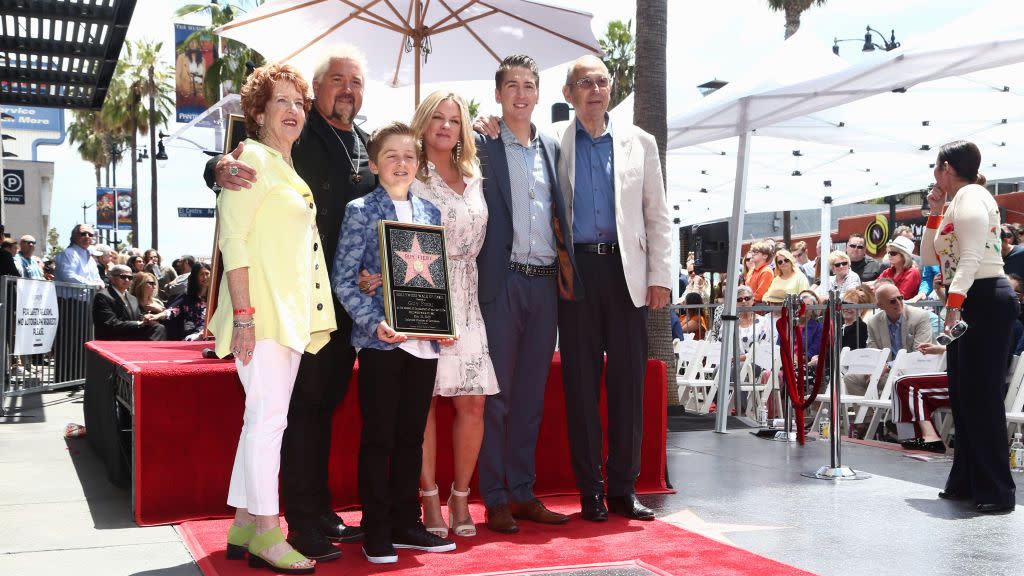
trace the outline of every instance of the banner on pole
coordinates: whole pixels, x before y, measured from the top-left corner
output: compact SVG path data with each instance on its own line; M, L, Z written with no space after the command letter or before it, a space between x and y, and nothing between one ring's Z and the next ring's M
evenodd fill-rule
M17 282L17 298L16 302L14 355L26 355L48 353L52 348L59 319L55 285L51 282L21 278Z
M205 28L195 25L175 23L175 51L176 55L175 66L176 120L180 123L189 123L214 103L206 100L204 85L207 71L217 57L216 44L210 40L199 39L195 33ZM199 126L208 126L200 121Z
M132 200L130 188L119 188L97 187L96 208L96 228L108 230L132 230Z

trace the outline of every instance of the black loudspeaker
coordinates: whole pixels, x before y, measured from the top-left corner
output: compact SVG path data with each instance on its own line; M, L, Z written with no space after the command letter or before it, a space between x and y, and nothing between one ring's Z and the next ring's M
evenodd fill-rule
M724 273L728 271L729 233L729 228L727 220L693 227L692 237L694 257L694 268L697 273L708 272Z
M552 104L551 112L552 122L567 121L570 119L570 108L568 104L563 102Z

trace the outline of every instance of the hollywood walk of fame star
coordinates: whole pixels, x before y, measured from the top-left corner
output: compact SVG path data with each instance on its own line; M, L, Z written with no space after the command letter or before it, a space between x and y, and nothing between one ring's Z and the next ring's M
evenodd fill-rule
M729 545L736 546L725 534L729 533L772 530L777 530L787 528L783 526L737 524L720 523L705 521L691 510L687 509L657 518L660 520L674 525L686 530Z
M394 251L398 256L407 263L406 272L403 284L407 284L417 276L422 277L430 286L435 287L435 283L429 269L431 264L440 257L436 254L427 254L422 251L419 242L418 234L413 234L412 245L410 251Z

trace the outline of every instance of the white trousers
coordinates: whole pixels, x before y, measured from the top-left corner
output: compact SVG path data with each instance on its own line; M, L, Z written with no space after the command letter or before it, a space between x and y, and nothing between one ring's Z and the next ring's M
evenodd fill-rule
M243 423L231 477L227 504L233 507L246 509L251 515L279 515L278 480L282 439L286 427L290 398L302 355L267 338L256 341L252 360L245 366L236 358L237 372L246 393Z

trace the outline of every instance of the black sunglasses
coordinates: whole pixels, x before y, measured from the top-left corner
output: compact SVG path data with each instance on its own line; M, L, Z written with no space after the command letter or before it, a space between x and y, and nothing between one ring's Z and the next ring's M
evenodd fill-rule
M833 264L834 267L845 267L850 265L850 263L846 261L840 261Z
M22 242L29 245L35 245L36 243L36 241L27 241L23 240L20 242Z
M737 297L737 302L752 301L754 297L750 296L744 296L740 297Z
M133 279L133 275L129 274L120 274L115 276L123 280L131 280Z
M863 245L848 244L849 249L850 248L859 249L864 249L865 246Z
M888 251L888 255L891 256L896 256L901 255L901 253L897 251Z
M146 281L145 283L149 286L157 286L157 283L153 281Z
M92 237L94 236L94 233L90 232L79 232L79 236L83 236Z
M1002 240L1003 239L1010 239L1014 237L1013 233L1007 232L1002 232L1000 236Z

